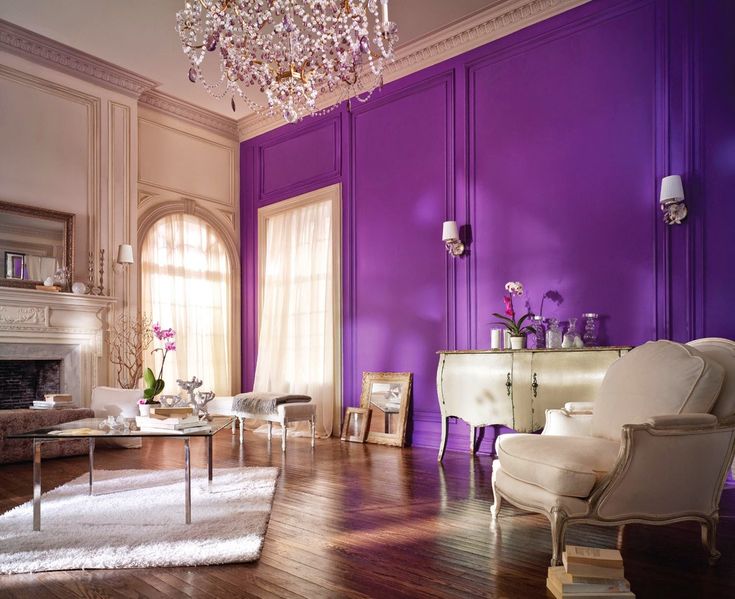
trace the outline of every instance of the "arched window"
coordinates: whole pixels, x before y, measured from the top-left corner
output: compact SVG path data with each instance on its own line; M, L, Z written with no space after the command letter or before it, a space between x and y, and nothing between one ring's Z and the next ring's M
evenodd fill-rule
M178 213L165 216L155 222L146 234L141 247L142 312L166 328L175 328L177 345L176 352L170 353L166 361L163 377L166 382L166 392L178 393L176 378L189 379L195 375L204 382L202 389L211 390L220 395L229 395L231 391L231 337L232 333L231 302L232 271L226 248L215 229L200 217ZM159 367L160 354L152 355L145 355L146 366Z

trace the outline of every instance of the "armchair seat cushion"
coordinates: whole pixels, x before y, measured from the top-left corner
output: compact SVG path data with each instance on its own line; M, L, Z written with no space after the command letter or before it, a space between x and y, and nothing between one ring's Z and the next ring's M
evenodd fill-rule
M535 435L531 434L506 434L499 437L496 444L498 458L504 472L515 479L541 488L556 495L584 498L588 497L597 481L610 471L616 462L620 446L619 442L601 438Z

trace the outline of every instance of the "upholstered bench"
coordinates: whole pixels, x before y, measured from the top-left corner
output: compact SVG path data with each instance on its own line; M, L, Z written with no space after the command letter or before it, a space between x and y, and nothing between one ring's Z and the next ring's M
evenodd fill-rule
M32 460L32 441L28 439L5 439L7 434L26 432L41 428L54 426L63 423L81 419L94 417L94 413L91 409L83 408L70 408L66 409L42 410L18 409L0 410L0 463L8 463ZM89 442L85 439L66 439L42 444L42 458L49 458L88 454Z
M238 420L240 428L240 443L244 443L244 436L243 419L248 418L268 421L268 442L272 440L272 422L279 422L282 428L282 451L286 451L287 424L291 422L304 421L309 421L312 448L315 444L315 430L316 406L311 397L303 395L293 395L274 393L249 392L236 395L232 402L232 413Z

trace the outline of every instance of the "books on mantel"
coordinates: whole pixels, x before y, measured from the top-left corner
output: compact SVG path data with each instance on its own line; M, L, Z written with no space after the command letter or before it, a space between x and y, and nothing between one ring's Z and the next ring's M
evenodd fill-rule
M188 415L174 416L166 416L158 414L153 414L149 417L139 416L136 417L136 423L141 432L154 432L172 434L186 434L196 432L206 432L212 429L210 425L206 420L200 420L197 415L190 412Z
M44 394L44 400L35 400L30 408L34 409L60 409L74 407L72 394L62 394Z
M557 599L571 598L576 599L611 598L636 598L630 589L630 584L624 577L624 572L622 556L618 550L610 549L605 549L568 545L562 555L563 566L553 567L548 568L547 587Z

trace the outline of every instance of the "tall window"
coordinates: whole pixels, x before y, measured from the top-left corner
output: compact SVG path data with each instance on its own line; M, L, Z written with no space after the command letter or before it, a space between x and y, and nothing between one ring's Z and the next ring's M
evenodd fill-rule
M310 395L317 405L317 430L320 436L328 436L332 431L335 410L339 414L338 400L340 331L339 315L340 187L334 186L259 209L260 272L260 321L258 353L254 384L254 390Z
M198 217L186 214L173 214L156 221L144 239L141 252L142 286L142 311L166 328L171 327L176 330L177 350L167 358L163 377L167 384L166 392L178 392L176 378L189 379L196 376L204 382L202 389L212 390L221 395L229 395L231 391L231 270L226 249L215 229ZM145 356L147 366L159 366L160 354Z

